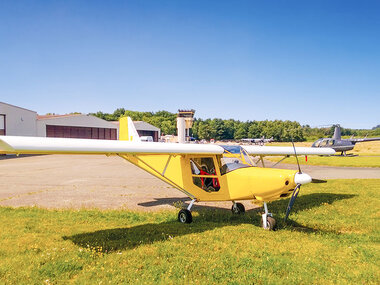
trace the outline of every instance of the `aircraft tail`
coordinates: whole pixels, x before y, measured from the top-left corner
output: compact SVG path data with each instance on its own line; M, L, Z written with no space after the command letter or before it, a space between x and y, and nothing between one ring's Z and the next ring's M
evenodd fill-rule
M340 125L335 125L334 136L333 134L333 139L337 140L341 140L341 129Z
M141 140L138 134L133 122L130 117L121 117L119 120L119 140L131 141L136 142L141 142Z

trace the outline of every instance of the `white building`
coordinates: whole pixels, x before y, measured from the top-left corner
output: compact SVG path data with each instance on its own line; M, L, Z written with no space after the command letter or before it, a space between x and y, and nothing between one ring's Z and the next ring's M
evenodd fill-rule
M36 136L36 130L37 112L15 106L2 102L0 102L0 135L5 135L32 136Z

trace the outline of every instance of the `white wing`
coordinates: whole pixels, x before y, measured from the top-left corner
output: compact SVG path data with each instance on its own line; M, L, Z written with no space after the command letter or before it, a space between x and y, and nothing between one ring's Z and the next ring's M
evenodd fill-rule
M221 146L213 144L187 144L165 143L145 143L130 141L106 140L82 139L56 138L34 137L10 136L0 136L0 153L19 154L52 154L56 153L65 154L125 154L130 153L153 154L167 153L172 154L222 154L224 150ZM294 155L294 151L293 147L259 146L242 146L250 155L269 156L273 156ZM334 149L328 148L318 148L296 147L297 155L331 155L335 153Z
M164 153L173 154L223 154L223 148L217 145L197 144L156 143L145 142L145 143L129 141L105 140L83 139L56 138L34 137L10 136L0 136L0 153L19 154L52 154L56 153L63 154L122 154L133 153L156 154Z
M295 155L293 147L268 146L242 146L250 155L257 156L276 156ZM301 147L296 147L296 151L297 155L331 155L335 154L335 151L331 148L321 148Z

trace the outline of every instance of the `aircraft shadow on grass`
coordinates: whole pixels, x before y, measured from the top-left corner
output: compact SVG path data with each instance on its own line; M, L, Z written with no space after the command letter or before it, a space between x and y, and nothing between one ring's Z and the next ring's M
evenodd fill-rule
M199 206L197 211L199 215L195 216L193 224L181 224L176 220L160 223L152 223L139 225L131 227L108 229L62 237L65 240L69 240L80 247L87 248L97 248L101 247L101 251L106 252L112 252L135 248L141 245L150 244L161 241L165 241L172 238L189 234L200 233L226 226L245 224L252 224L259 226L261 215L251 212L245 215L232 215L230 211L226 209L216 209L212 207L204 206ZM314 194L302 195L298 197L292 213L322 206L340 200L352 198L357 195L349 194L313 193ZM306 232L325 232L325 230L310 228L299 224L291 220L286 224L282 221L283 215L276 218L279 222L279 229L288 229L288 225L292 226L290 230ZM289 199L284 200L280 200L270 203L270 210L275 213L285 212Z

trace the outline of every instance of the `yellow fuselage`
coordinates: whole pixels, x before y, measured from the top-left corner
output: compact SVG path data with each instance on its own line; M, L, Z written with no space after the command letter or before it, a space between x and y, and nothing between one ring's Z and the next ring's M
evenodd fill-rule
M120 156L166 182L197 201L223 201L246 200L254 199L266 202L272 201L289 195L295 187L294 178L296 171L292 170L274 169L254 167L250 167L240 168L221 175L220 169L221 161L221 155L170 155L166 154L140 155L122 155ZM196 158L206 158L212 158L216 167L214 176L208 176L192 173L190 160ZM207 179L211 180L218 181L219 186L217 191L207 191L193 181Z

